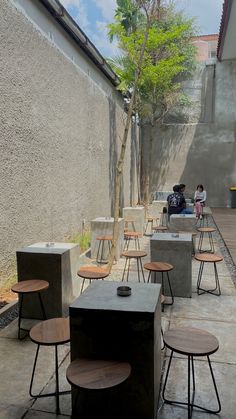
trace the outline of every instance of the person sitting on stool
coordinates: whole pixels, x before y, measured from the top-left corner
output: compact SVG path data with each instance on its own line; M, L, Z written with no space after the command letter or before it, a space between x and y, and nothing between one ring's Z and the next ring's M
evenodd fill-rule
M206 192L202 184L198 184L197 188L194 195L194 202L196 214L196 217L201 219L202 217L203 210L203 206L205 206L206 196Z
M182 192L180 190L180 185L175 185L173 188L173 193L171 194L167 197L168 207L168 213L170 217L173 214L192 214L192 210L186 208L186 202Z

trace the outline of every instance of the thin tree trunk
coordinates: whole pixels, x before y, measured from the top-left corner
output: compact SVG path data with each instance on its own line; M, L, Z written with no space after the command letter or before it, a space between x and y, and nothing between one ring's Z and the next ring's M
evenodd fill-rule
M137 70L136 72L133 90L130 101L128 111L124 133L121 148L120 154L116 169L115 190L114 218L112 247L110 254L109 261L106 269L110 272L114 261L116 252L118 239L119 235L119 224L118 224L120 204L121 188L121 183L123 172L124 161L127 142L129 129L134 107L138 81L140 76L142 63L147 41L150 27L150 19L148 19L145 33L144 40L140 53Z

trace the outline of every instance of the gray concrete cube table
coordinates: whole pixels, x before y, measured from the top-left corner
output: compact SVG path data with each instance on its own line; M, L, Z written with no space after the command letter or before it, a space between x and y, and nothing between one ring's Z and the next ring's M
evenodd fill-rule
M169 229L172 231L196 231L197 229L197 222L196 215L194 214L172 214L170 217L169 225Z
M105 413L105 418L120 419L156 419L161 375L161 327L160 284L143 284L135 283L129 284L133 290L131 296L125 297L117 296L117 287L125 284L121 282L111 281L96 281L91 284L78 299L74 301L70 308L71 360L81 357L100 359L110 359L125 360L130 362L132 370L131 375L127 382L114 389L116 403L111 400L109 409ZM107 392L98 392L97 397L88 400L89 414L85 410L87 405L80 413L75 406L71 417L81 417L86 418L97 417L97 406L103 404L107 408ZM73 403L77 396L73 394Z
M49 288L42 293L47 318L67 316L69 312L69 306L74 299L79 295L80 290L80 286L77 274L79 267L79 258L80 252L78 244L66 243L55 243L49 248L45 242L40 242L18 250L16 252L18 281L33 279L41 279L49 282ZM24 318L33 319L41 319L42 315L37 296L31 294L30 296L25 295L22 314Z
M99 217L91 221L91 257L96 260L98 250L99 242L96 238L99 236L113 236L113 232L114 218L112 217ZM116 260L119 260L121 254L123 250L124 242L124 219L119 217L118 221L119 229L119 233L117 249L116 254ZM108 243L105 243L104 245L103 260L108 259L109 253Z
M135 207L127 207L123 208L123 214L124 220L130 220L130 219L134 220L135 231L138 232L139 232L143 235L144 234L145 224L145 208L142 206L139 206Z
M168 233L155 233L150 240L151 262L166 262L171 264L175 267L170 273L170 278L173 295L177 297L192 297L192 235L187 233L186 234ZM158 275L158 282L161 282L161 276ZM166 287L166 291L168 291L168 287Z

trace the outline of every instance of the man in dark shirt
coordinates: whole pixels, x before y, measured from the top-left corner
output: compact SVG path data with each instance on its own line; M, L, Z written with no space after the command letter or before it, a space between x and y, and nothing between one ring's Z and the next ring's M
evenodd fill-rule
M171 194L167 197L168 207L168 213L169 215L176 214L180 214L182 211L186 206L185 200L183 195L180 191L179 189L179 185L175 185L173 188L173 193Z

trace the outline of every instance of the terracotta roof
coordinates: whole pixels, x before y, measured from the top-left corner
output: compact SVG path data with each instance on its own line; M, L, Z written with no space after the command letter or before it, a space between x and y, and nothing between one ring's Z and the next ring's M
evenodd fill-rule
M218 44L217 49L217 58L221 61L223 49L225 37L229 20L233 0L224 0L222 12L221 22L220 27Z

